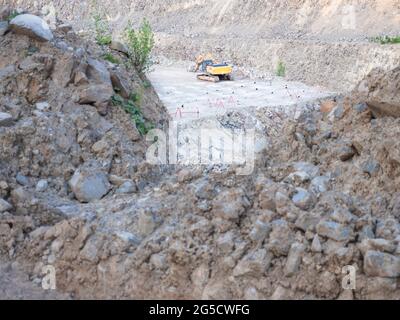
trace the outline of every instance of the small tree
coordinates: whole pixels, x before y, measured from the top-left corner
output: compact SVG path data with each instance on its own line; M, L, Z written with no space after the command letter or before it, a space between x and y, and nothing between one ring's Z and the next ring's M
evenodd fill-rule
M96 42L100 45L108 45L111 43L112 39L110 28L107 22L100 14L95 14L93 17L95 32L95 38Z
M285 77L286 72L286 68L285 64L281 61L279 61L277 67L276 71L276 75L280 77Z
M129 56L132 63L137 69L138 71L143 73L149 70L152 64L152 62L150 58L152 50L154 46L154 35L152 29L148 20L144 19L139 29L140 30L135 30L130 23L125 30L124 35L125 40L128 47L129 52Z

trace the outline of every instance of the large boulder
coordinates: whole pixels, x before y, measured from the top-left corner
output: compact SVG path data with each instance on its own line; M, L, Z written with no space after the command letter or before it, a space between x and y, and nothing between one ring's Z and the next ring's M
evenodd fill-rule
M360 83L356 89L358 96L365 101L375 117L389 116L396 117L400 117L400 67L388 71L378 68L372 70Z
M30 14L21 14L16 17L10 21L10 29L17 33L26 35L36 39L40 41L49 41L53 40L53 35L48 25L44 20L37 16Z
M106 174L100 170L93 169L87 168L81 168L76 171L72 177L69 182L71 188L76 198L81 202L85 203L94 201L99 200L108 193L111 187L108 178Z

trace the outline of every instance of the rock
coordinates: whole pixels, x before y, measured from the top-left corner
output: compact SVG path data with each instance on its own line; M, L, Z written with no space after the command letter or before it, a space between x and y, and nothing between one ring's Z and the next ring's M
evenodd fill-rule
M128 99L132 91L132 89L130 86L129 82L121 73L118 69L116 69L111 71L110 76L111 74L111 81L114 88L123 98Z
M40 102L36 103L36 109L40 111L47 111L51 108L50 107L48 102Z
M328 117L329 120L333 122L333 121L342 119L344 115L345 110L343 105L341 104L340 104L334 108L333 109L329 114Z
M300 214L295 223L295 226L299 229L305 232L308 230L314 230L316 225L320 220L320 216L311 213L305 212L304 213L300 213Z
M377 251L367 251L364 257L364 272L369 276L377 277L381 277L396 278L400 276L400 258L397 257L390 254L384 253Z
M11 14L12 12L11 7L7 5L8 6L4 6L0 7L0 20L7 20Z
M361 167L364 173L367 173L372 177L376 176L379 172L381 167L379 163L372 158L369 158L368 160L363 163Z
M313 194L302 188L296 188L296 193L292 198L293 203L299 208L303 210L308 210L312 208L314 206L315 202L315 198Z
M105 115L107 112L107 107L114 92L113 93L112 87L105 85L91 85L81 90L78 101L79 104L91 104L95 105L100 114Z
M259 277L263 275L268 269L270 265L271 259L271 255L264 249L258 249L257 251L251 252L241 259L234 269L232 274L236 277L243 276L248 276Z
M244 199L245 195L241 189L229 189L224 191L217 195L213 202L213 209L212 211L215 216L227 220L234 221L238 221L240 215L245 212L245 206Z
M152 213L144 210L143 210L139 213L138 226L138 230L140 234L140 235L145 237L149 235L154 231L156 227L156 223Z
M10 21L10 28L13 32L26 35L31 37L40 41L49 41L53 40L53 35L48 25L44 20L37 16L29 14L20 14Z
M297 171L301 171L307 173L309 176L311 180L319 174L319 167L307 162L297 162L293 164L293 168Z
M129 51L125 44L117 40L113 40L110 45L110 48L113 50L121 52L127 55L129 54Z
M310 177L307 172L301 171L297 171L295 172L290 174L287 179L292 182L298 185L308 181L310 181Z
M353 108L357 113L361 113L366 111L368 109L368 105L365 103L359 103L355 105L354 104Z
M9 29L9 25L7 21L0 21L0 36L4 36L8 30Z
M111 86L111 80L110 73L105 65L101 62L97 60L90 58L88 58L87 63L88 64L87 69L87 75L90 81L91 81L97 84L103 85L107 85Z
M311 246L311 251L317 253L323 252L322 251L322 247L321 243L319 239L319 236L316 234L313 239Z
M12 115L8 113L0 112L0 127L9 127L13 125L14 123L14 121Z
M357 218L353 215L351 213L347 208L342 207L338 207L334 209L334 210L330 217L331 217L331 219L339 223L346 224L348 224L356 220Z
M272 221L272 231L269 238L268 246L273 254L278 257L281 256L286 256L289 252L292 240L292 233L287 221L282 219Z
M132 181L125 181L116 191L116 193L121 194L129 194L133 193L137 191L137 187L135 183Z
M316 227L316 228L318 235L332 239L336 241L349 241L352 237L352 230L349 226L345 226L335 222L331 221L321 221Z
M29 181L28 177L25 176L20 173L17 173L16 178L17 183L23 186L25 186L29 185L30 181Z
M325 176L318 176L313 179L312 180L310 186L310 190L315 193L318 194L326 192L330 189L330 178Z
M100 171L84 170L77 169L69 183L70 186L76 198L81 202L89 202L100 199L107 194L111 187L107 178L107 175Z
M70 31L72 30L72 25L67 23L62 23L64 24L61 24L57 26L57 30L65 34L66 34Z
M254 241L262 242L268 235L271 230L271 227L269 223L266 223L260 220L257 220L255 223L253 228L250 233L250 238Z
M4 213L3 212L11 210L13 208L12 205L5 200L1 198L0 199L0 213Z
M378 68L373 69L360 83L356 89L356 93L365 101L375 117L381 117L385 116L400 117L400 66L388 71Z
M36 186L36 191L38 192L42 192L46 191L48 187L48 183L47 180L43 179L42 179L40 180L39 180Z
M349 160L353 158L356 153L356 151L352 146L348 146L347 145L340 147L340 149L338 151L339 159L344 162Z
M304 252L305 248L303 244L299 243L293 243L291 246L287 260L284 271L286 276L290 277L294 275L297 272L301 262L303 252Z

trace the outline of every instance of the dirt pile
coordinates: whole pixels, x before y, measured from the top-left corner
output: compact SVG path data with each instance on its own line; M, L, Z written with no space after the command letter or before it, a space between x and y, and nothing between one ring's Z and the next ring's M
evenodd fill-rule
M400 117L400 66L388 72L381 69L375 69L359 84L354 93L354 94L363 98L367 103L373 112L375 116L387 116Z
M115 86L141 93L141 107L144 117L160 126L167 117L152 88L146 88L135 70L110 64L102 59L104 49L83 41L67 25L56 22L53 42L39 42L29 37L9 32L0 37L0 140L0 255L11 262L7 270L16 266L24 268L33 284L41 284L43 267L50 265L56 270L58 290L73 298L128 298L281 299L285 298L348 299L400 298L397 280L400 275L400 160L399 149L400 119L388 118L374 119L365 103L347 98L324 101L302 111L296 119L282 118L275 134L269 135L269 147L257 157L254 172L247 176L236 175L236 166L152 166L143 161L147 145L128 115L118 106L112 106ZM225 115L217 119L223 127L240 127L247 115L237 112L234 116ZM343 280L347 269L355 270L356 278L349 289ZM268 122L269 115L260 111L257 115L260 122Z

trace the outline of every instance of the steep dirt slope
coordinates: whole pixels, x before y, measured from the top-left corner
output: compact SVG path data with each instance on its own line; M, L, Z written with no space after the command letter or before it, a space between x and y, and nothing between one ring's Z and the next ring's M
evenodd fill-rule
M84 29L94 12L106 13L117 37L130 19L137 26L145 16L150 20L157 34L157 54L174 60L193 60L196 55L202 52L212 52L216 58L227 60L244 69L247 74L255 76L267 76L275 73L276 67L280 59L287 65L287 79L301 81L314 85L322 85L334 90L345 91L350 90L374 67L394 68L400 57L400 46L383 46L369 42L367 38L382 35L395 35L400 33L400 10L398 0L376 1L325 0L281 1L200 0L156 1L128 0L84 2L76 1L52 1L56 15L74 22L78 28ZM34 2L21 0L14 3L24 8L40 9L50 1L38 1Z

